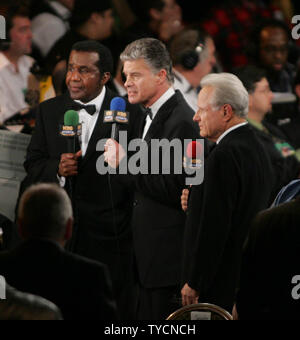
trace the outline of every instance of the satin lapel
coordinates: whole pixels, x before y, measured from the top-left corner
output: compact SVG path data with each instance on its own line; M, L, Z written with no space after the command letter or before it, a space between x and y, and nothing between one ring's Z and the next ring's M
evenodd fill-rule
M111 124L104 124L103 122L104 116L104 112L105 110L109 110L111 101L114 97L110 91L107 91L106 95L103 102L95 127L89 142L86 154L83 158L81 163L81 167L83 167L91 156L96 152L96 146L99 140L103 139L107 139L110 138L112 126Z

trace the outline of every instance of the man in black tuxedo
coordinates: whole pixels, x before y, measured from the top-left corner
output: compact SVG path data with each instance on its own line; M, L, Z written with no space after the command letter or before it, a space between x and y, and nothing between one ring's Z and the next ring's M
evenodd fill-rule
M134 239L134 247L140 287L139 307L138 318L144 320L161 320L166 318L170 313L179 308L178 299L180 295L180 269L182 258L182 241L184 229L185 217L180 207L180 196L185 184L185 174L176 175L173 167L175 155L171 153L171 161L169 166L170 174L163 174L161 161L166 157L166 152L158 153L160 158L160 168L156 175L149 172L153 164L151 157L151 143L154 139L172 141L176 139L180 140L182 145L185 139L191 139L199 137L199 131L192 120L193 112L179 91L175 92L172 86L173 80L171 59L163 43L155 39L147 38L138 40L127 46L125 50L121 55L121 59L124 63L124 73L127 79L125 85L128 92L129 101L134 104L138 103L142 104L148 114L140 129L140 137L147 143L148 149L146 156L149 161L148 172L143 174L119 176L120 182L125 183L134 190L135 195L133 216L132 223ZM117 167L125 154L124 149L112 139L107 142L105 157L110 166Z
M70 92L41 104L37 118L36 130L29 146L25 166L28 175L24 182L23 187L39 182L56 182L68 190L72 178L73 185L72 198L75 220L75 230L69 250L81 255L104 263L108 265L112 278L113 286L121 318L133 318L133 304L133 262L132 237L130 227L130 222L132 211L132 201L130 191L124 186L116 182L113 177L110 181L108 176L100 176L97 171L96 164L101 152L96 151L96 146L99 140L109 138L111 134L111 125L103 124L104 111L110 109L110 102L116 96L104 86L109 79L112 71L112 59L110 51L104 46L94 41L85 41L74 45L70 56L66 83ZM82 126L81 147L76 154L68 153L66 138L59 135L60 126L64 121L64 115L66 111L73 108L77 109ZM134 137L139 118L137 110L129 104L130 118L130 124L122 127L127 130L129 139ZM88 105L85 110L83 105Z
M248 94L241 82L235 75L225 74L210 74L201 81L202 89L198 98L199 109L194 118L199 125L201 136L217 143L205 163L205 174L204 181L200 186L192 188L185 231L184 244L183 279L182 299L183 306L199 302L207 302L216 304L230 311L233 306L235 291L238 281L242 250L243 244L246 238L251 221L257 212L267 207L272 189L272 170L268 156L255 134L249 126L246 120L248 109Z
M22 196L19 207L18 222L20 234L24 242L12 251L0 254L0 272L7 282L19 290L43 297L57 305L60 309L65 320L107 320L116 319L116 307L113 297L110 278L106 267L97 262L66 252L63 248L72 233L73 218L72 205L65 191L56 184L39 184L31 187Z

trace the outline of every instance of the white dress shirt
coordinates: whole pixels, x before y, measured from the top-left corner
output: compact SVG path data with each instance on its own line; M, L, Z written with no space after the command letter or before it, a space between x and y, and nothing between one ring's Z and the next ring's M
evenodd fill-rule
M171 87L150 107L152 114L153 119L151 121L151 119L148 115L146 119L146 124L144 128L143 136L143 140L144 139L152 123L160 108L175 94L175 90Z
M79 140L81 147L82 153L82 157L84 157L86 153L90 139L94 130L105 96L106 92L106 87L104 86L102 91L99 96L87 103L84 103L78 100L74 101L83 105L96 105L96 111L94 115L91 115L83 109L78 111L80 124L82 124L82 134ZM64 188L66 181L65 177L61 177L57 176L59 177L60 186Z
M198 111L198 95L197 90L193 88L186 78L180 73L174 69L173 68L173 72L175 76L175 80L173 86L175 90L179 90L181 92L189 106L193 109L194 113Z
M15 67L6 57L4 53L0 52L0 119L0 123L10 118L15 114L20 111L28 108L28 104L25 101L25 93L28 87L28 78L30 74L30 69L35 61L30 57L25 55L20 58L18 62L18 73Z
M64 6L60 3L56 1L48 1L48 3L58 15L58 17L51 13L42 13L33 18L32 22L33 42L37 46L44 57L48 54L55 43L58 40L69 30L69 25L68 20L71 16L71 12Z
M86 153L90 139L94 130L105 96L106 92L106 88L104 86L102 91L101 91L100 95L91 101L87 103L84 103L78 100L74 100L76 102L83 105L95 105L96 107L96 112L93 116L88 113L83 109L78 112L79 114L79 121L81 125L82 123L82 134L80 138L79 139L81 145L82 155L84 157Z
M248 125L248 122L243 122L245 123L241 123L234 126L224 132L218 139L216 143L217 144L219 144L223 138L231 132L239 128L240 127L247 125Z

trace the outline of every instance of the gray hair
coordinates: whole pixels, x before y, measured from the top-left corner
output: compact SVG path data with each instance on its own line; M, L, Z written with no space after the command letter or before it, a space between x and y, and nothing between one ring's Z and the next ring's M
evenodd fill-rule
M232 108L236 116L243 118L247 118L248 112L249 101L249 97L248 93L243 84L235 75L228 73L221 73L219 74L210 74L204 77L201 82L201 87L212 87L215 89L214 94L212 97L212 101L210 104L217 109L226 104L229 104Z
M21 198L18 212L18 216L30 237L41 238L45 238L57 240L64 236L66 226L69 219L73 217L72 204L66 192L56 184L38 184L32 186L24 192Z
M158 73L162 69L166 70L167 74L167 79L170 84L173 84L174 80L174 76L172 70L172 61L169 53L165 45L160 41L156 39L152 38L143 38L145 39L140 39L133 42L126 47L120 58L123 62L127 61L131 61L140 59L144 59L147 64L153 72L154 74Z

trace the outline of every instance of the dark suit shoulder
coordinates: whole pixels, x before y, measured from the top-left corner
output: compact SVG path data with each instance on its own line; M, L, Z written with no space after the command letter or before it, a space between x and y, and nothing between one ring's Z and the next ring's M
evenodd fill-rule
M253 143L261 146L261 144L257 136L250 126L248 125L249 124L242 126L232 131L221 140L219 144L219 148L223 148L223 147L227 148L228 146L233 147L242 147L243 145L251 149L253 149ZM252 144L248 142L252 140Z
M196 123L193 121L194 113L193 111L187 103L184 98L180 91L177 90L173 96L165 103L161 109L166 114L167 118L166 122L172 130L176 130L181 136L182 133L185 138L189 137L190 138L199 138L199 129Z
M71 99L68 93L65 93L65 94L52 98L43 102L39 105L42 108L50 108L55 107L57 108L61 106L59 105L64 105L69 102L71 101Z
M106 273L107 270L106 265L97 261L83 257L79 255L64 251L63 254L64 259L65 257L65 262L76 264L77 268L81 267L84 269L90 269L91 273L95 271Z
M186 121L192 124L195 113L192 109L188 104L180 91L177 90L175 94L171 99L173 99L173 112L174 116L180 120L185 121Z

